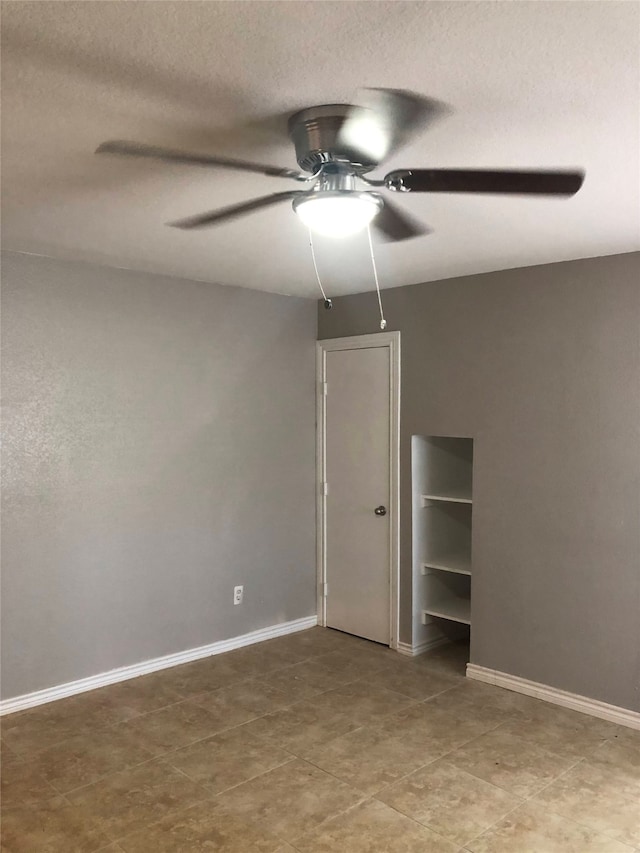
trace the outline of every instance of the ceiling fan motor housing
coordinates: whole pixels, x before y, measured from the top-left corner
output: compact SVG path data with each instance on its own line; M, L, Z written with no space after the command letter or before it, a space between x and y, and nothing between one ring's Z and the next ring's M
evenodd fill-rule
M370 161L363 162L362 154L354 151L339 142L339 133L347 116L353 107L343 104L335 104L312 107L301 111L291 116L288 124L289 134L295 146L297 162L303 170L312 173L317 172L324 163L340 162L352 164L360 172L365 172L374 168L377 163Z

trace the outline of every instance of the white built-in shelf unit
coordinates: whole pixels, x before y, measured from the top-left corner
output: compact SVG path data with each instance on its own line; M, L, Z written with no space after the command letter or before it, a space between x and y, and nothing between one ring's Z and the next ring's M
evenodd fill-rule
M422 623L426 625L441 619L471 626L471 590L472 558L471 554L473 442L471 438L443 436L413 436L412 447L414 572L424 580L418 585Z

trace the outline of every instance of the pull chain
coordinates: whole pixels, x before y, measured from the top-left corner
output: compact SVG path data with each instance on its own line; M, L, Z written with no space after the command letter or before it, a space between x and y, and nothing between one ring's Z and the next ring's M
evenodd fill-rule
M377 270L374 253L370 227L367 225L367 232L369 248L373 271L380 316L380 329L385 331L387 324L384 314ZM309 229L309 242L314 270L317 282L323 298L325 309L332 309L332 300L327 296L321 281L317 264L311 229Z
M309 242L313 264L317 281L324 301L324 307L328 310L332 308L332 300L327 297L320 279L319 273L316 260L313 242L311 229L309 229Z
M375 282L380 314L380 330L386 330L387 322L384 316L382 301L376 265L375 260L372 240L370 227L367 226L368 241L369 245L371 259Z

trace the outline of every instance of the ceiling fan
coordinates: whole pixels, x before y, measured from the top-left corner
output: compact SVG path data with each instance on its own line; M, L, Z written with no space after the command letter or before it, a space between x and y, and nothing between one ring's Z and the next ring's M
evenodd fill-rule
M310 188L279 192L170 223L174 227L189 229L208 227L290 199L295 212L310 229L330 236L341 237L355 233L371 224L388 240L399 241L427 233L427 228L393 204L377 190L382 189L398 192L506 194L572 196L581 188L585 174L580 171L537 171L442 169L397 169L377 180L367 176L406 140L443 112L442 104L402 90L367 89L358 105L325 105L305 109L291 116L288 126L300 171L221 157L190 153L132 142L108 141L99 146L96 153L143 157L178 163L234 169L307 183Z

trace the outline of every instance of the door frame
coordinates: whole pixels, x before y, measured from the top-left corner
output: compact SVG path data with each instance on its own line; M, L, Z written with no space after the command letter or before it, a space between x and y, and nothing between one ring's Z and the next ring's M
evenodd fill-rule
M316 440L316 480L317 604L318 624L326 627L326 597L324 593L327 575L326 556L326 495L324 486L326 474L326 352L384 347L389 348L390 430L389 500L390 548L389 556L390 574L390 605L389 624L390 648L397 649L399 641L399 579L400 557L400 392L400 331L319 340L316 345L316 407L317 417Z

